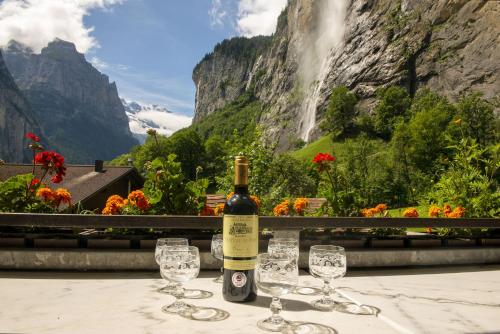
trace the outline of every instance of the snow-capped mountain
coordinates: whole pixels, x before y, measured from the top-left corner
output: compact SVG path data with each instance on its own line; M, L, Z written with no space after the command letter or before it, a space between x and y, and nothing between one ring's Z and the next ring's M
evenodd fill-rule
M142 143L146 140L148 129L154 129L160 134L168 136L180 129L191 125L192 119L191 117L171 112L165 107L154 104L142 104L121 98L122 103L129 119L129 127L135 137Z

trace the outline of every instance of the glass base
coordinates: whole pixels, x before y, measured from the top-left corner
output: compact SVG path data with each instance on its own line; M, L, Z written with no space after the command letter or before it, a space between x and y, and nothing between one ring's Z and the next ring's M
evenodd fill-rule
M193 308L188 308L179 312L178 314L183 317L191 320L212 322L213 321L221 321L227 319L230 315L229 313L223 310L215 308L205 307L195 307Z
M223 283L223 275L222 275L218 277L213 280L213 282L218 283Z
M334 300L330 299L321 299L311 302L311 306L316 309L318 310L325 311L329 311L334 310L337 305L337 304Z
M160 287L157 291L161 293L168 294L172 294L178 287L178 285L174 283L170 283L165 286L161 288Z
M266 319L258 321L258 324L257 322L258 327L264 330L274 332L280 332L287 328L290 324L290 322L284 319L279 316L275 317L270 317Z
M209 298L213 296L213 293L208 291L203 290L191 289L184 289L184 291L183 298L188 299L204 299Z
M316 323L306 322L292 322L291 325L282 331L283 334L337 334L337 332L334 328L324 325Z
M359 305L354 303L348 302L344 302L346 303L338 303L334 309L336 311L349 314L358 315L373 315L377 316L380 312L380 309L377 308L373 306L367 305L363 305L365 304Z
M171 313L178 314L176 313L186 312L187 310L194 309L194 306L178 300L173 303L169 305L162 307L162 311L166 313Z

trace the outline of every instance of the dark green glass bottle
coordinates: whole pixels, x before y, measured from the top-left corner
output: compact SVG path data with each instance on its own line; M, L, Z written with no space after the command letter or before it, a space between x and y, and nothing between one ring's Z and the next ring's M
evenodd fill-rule
M259 235L258 226L258 208L255 202L252 200L248 191L248 159L242 155L235 158L235 182L234 194L226 203L224 208L223 227L224 276L223 289L223 296L225 300L233 302L247 302L254 301L257 295L254 274L257 252L258 254L258 239Z

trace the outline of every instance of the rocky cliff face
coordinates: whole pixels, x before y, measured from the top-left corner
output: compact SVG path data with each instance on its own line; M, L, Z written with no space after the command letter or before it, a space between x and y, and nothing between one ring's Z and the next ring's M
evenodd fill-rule
M326 107L331 90L337 85L346 85L360 97L359 110L369 113L373 110L375 92L377 88L395 84L405 86L412 95L421 87L428 87L454 101L468 91L482 91L487 99L500 94L500 20L500 2L476 0L343 0L339 1L319 0L290 0L287 8L279 18L277 30L271 41L254 61L250 63L237 57L225 60L216 48L210 58L202 61L196 68L197 100L195 121L234 98L235 93L213 103L216 95L213 88L228 80L233 80L231 75L238 73L239 89L251 87L256 95L266 106L260 120L267 139L277 141L282 149L288 148L290 142L297 137L310 141L319 135L317 125ZM198 79L202 77L211 83L202 85ZM213 77L206 75L211 72L220 74ZM221 59L218 63L209 61L215 58Z
M31 159L31 151L27 150L28 140L23 136L28 132L40 132L34 115L28 102L18 88L13 79L6 66L0 51L0 159L13 163L26 162Z
M62 152L70 163L88 163L96 159L108 160L128 151L134 145L138 143L133 137L130 131L126 114L119 97L115 83L109 83L109 79L86 61L84 55L77 52L74 44L60 40L55 40L42 50L40 54L34 54L31 50L16 42L11 42L4 51L6 64L19 87L30 102L42 128L53 146Z

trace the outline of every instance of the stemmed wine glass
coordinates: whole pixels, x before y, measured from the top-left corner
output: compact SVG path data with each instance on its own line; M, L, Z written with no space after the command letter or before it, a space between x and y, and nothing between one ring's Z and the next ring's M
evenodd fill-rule
M284 253L289 254L295 257L296 261L298 261L299 255L299 241L294 238L270 238L268 245L268 253L274 254L277 253Z
M342 247L330 245L314 245L316 246L311 246L309 254L309 266L310 272L314 277L322 279L324 283L322 291L323 291L323 298L312 302L311 304L314 308L325 311L336 309L338 305L330 296L333 290L330 286L332 280L340 278L344 276L346 272L346 256L345 249Z
M282 318L278 313L283 309L279 298L291 291L298 284L298 273L297 262L294 256L289 254L281 253L269 254L271 253L265 253L257 255L257 262L255 272L255 281L258 289L272 296L272 300L270 307L272 314L269 318L258 321L258 327L265 330L275 332L279 332L289 326L290 322Z
M155 252L155 259L156 263L160 266L162 257L166 248L176 246L182 246L187 247L189 244L187 238L161 238L157 240ZM163 279L168 282L166 286L160 289L161 292L166 293L171 293L177 289L178 284L169 280L162 272L160 267L160 273Z
M194 306L187 304L181 300L184 296L184 290L181 284L197 277L200 270L200 258L198 248L193 246L172 246L166 248L162 257L160 266L162 274L171 281L177 282L176 288L171 294L177 298L175 302L162 308L163 311L169 313L177 313L185 311L188 309L194 308Z
M223 260L223 238L222 234L216 234L212 236L211 248L211 252L212 256L219 260ZM223 275L221 275L212 281L219 283L223 283ZM221 268L221 272L223 272L223 265Z

